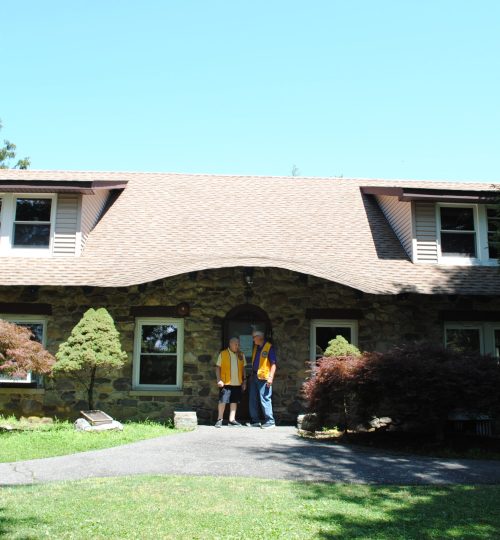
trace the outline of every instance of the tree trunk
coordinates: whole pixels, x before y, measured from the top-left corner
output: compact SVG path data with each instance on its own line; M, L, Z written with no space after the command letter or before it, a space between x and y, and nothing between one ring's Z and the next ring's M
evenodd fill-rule
M90 380L90 384L88 388L88 398L89 410L93 410L94 408L93 393L95 382L96 367L94 366L91 371Z

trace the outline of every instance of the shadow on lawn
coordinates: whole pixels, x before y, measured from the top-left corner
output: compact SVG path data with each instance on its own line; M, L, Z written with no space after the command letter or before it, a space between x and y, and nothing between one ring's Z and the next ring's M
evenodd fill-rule
M426 540L454 538L469 539L491 539L500 537L500 520L498 512L498 501L500 490L498 486L477 487L471 486L427 487L422 486L407 488L403 487L357 486L322 484L299 483L297 487L299 497L308 502L316 502L318 507L311 515L303 514L302 519L316 521L320 527L318 538L329 540L336 538L397 538Z
M35 532L36 528L40 526L40 520L34 517L20 516L16 516L14 511L8 511L7 508L0 506L0 538L19 538L19 540L36 540L40 537ZM19 527L26 528L32 528L33 534L17 536L15 534ZM1 487L0 492L1 494Z

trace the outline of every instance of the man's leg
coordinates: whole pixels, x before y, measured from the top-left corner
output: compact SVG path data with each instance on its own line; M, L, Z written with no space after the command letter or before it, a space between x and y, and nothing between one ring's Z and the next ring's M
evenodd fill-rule
M220 403L219 401L218 408L218 420L222 420L223 418L224 413L225 409L225 403Z
M230 403L230 409L229 418L229 422L234 422L237 408L237 403Z
M256 424L260 422L259 415L259 403L258 390L257 386L258 382L256 375L255 374L250 378L249 385L249 411L252 424Z
M264 414L266 424L274 424L275 422L273 414L272 405L272 386L267 386L266 381L259 381L259 393L260 403L262 407Z

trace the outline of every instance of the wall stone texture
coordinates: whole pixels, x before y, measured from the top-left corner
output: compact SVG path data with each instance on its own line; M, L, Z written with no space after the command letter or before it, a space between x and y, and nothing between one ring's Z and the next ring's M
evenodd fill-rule
M410 293L394 296L369 295L334 282L277 268L255 268L249 299L242 267L202 271L124 288L70 287L0 287L0 303L25 302L52 304L52 311L47 326L47 348L54 354L88 308L106 307L115 321L128 361L121 371L99 375L95 390L95 406L119 420L148 418L162 420L172 418L175 409L195 410L200 423L213 422L216 417L218 394L214 369L216 357L222 346L224 318L231 309L248 301L266 312L272 324L272 337L278 355L278 367L273 388L274 411L278 423L294 423L298 414L306 410L301 394L301 386L307 376L310 336L310 322L306 317L306 310L311 308L350 309L360 310L358 345L363 350L385 350L392 345L411 340L426 339L443 342L443 323L438 316L440 310L466 310L493 311L498 305L498 297L462 297L454 295L419 295ZM149 394L132 389L132 362L135 320L129 309L136 306L174 306L187 301L191 311L185 318L183 389L178 392ZM0 384L0 412L4 414L50 416L75 419L81 409L87 409L86 394L72 379L45 377L42 389L8 388Z

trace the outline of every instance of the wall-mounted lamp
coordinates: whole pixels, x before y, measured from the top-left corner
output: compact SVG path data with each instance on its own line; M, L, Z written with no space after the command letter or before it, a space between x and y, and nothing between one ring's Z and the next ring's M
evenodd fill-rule
M186 302L180 302L176 307L176 314L182 317L188 316L190 312L190 305Z
M243 275L245 284L250 288L253 284L253 274L254 270L253 267L245 267L243 271Z

